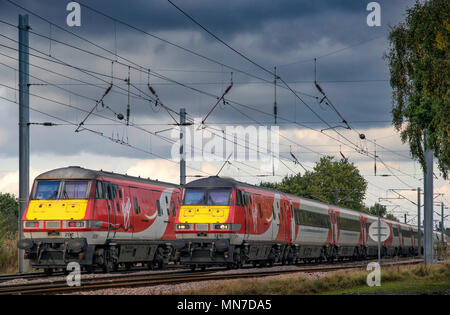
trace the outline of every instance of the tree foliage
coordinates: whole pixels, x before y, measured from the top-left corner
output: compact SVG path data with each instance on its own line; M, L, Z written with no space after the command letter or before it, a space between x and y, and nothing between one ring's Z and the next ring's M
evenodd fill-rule
M447 179L450 165L450 120L449 87L450 60L449 51L450 23L450 0L428 0L426 1L416 1L415 6L407 10L405 21L392 28L389 38L390 42L390 49L385 57L388 61L390 70L390 81L393 91L393 124L400 133L403 143L408 141L412 156L418 159L425 170L424 153L424 145L433 150L442 174ZM424 134L425 130L429 136L428 141L424 144Z
M334 157L327 156L322 158L316 164L313 171L307 171L303 176L300 174L285 176L280 183L261 183L261 186L278 190L296 195L353 209L360 211L366 211L363 202L367 185L366 180L361 176L357 167L346 159L342 159L339 161L334 161Z
M380 216L385 218L389 220L399 222L399 220L393 215L389 213L387 213L387 207L384 205L383 205L376 203L375 204L367 209L367 212L372 215L377 216L378 216L378 211ZM379 208L377 212L377 204Z
M14 195L7 193L6 194L0 193L0 233L3 235L9 232L15 233L17 231L19 206L18 201Z

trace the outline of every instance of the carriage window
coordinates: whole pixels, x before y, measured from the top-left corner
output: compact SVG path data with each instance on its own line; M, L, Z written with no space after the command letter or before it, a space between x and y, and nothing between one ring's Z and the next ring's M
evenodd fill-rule
M118 192L119 194L119 198L122 199L122 192L119 188Z
M116 209L119 214L120 212L120 207L119 203L116 203Z
M162 214L162 212L159 199L157 200L156 200L158 215L159 216L163 215Z
M262 218L263 214L262 215L261 204L258 204L260 218Z
M60 181L40 181L37 186L35 194L34 199L57 199Z
M175 203L172 201L171 205L172 203L172 209L173 217L176 217L176 212Z
M396 238L398 235L398 230L395 226L392 230L393 230L393 234Z
M330 219L329 215L318 213L313 212L301 209L295 209L296 223L298 225L302 225L315 227L326 228L330 228Z
M86 199L87 197L88 181L66 181L63 186L62 199Z
M337 217L337 221L338 227L342 230L346 230L351 231L360 232L361 228L361 226L360 221L347 218L339 217Z
M139 209L138 202L136 197L133 197L134 205L134 209L136 214L140 213L139 212Z

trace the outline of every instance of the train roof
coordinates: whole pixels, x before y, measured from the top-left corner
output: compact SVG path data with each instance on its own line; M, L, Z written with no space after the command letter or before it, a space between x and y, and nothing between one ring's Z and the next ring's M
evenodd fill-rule
M291 194L264 187L253 185L246 183L238 181L232 178L225 178L217 176L210 176L202 179L194 180L190 182L183 187L188 188L202 188L209 187L232 188L245 187L258 189L270 192L277 193L289 196L293 198L298 198L326 206L334 206L347 211L360 213L365 215L369 218L373 220L377 220L377 217L370 214L361 212L354 210L331 204ZM411 226L412 228L417 229L417 227L412 225L407 224L390 220L383 218L384 221L388 221L392 223L397 224L403 227Z
M36 177L37 180L50 179L95 179L99 178L104 177L112 178L120 180L128 180L142 183L167 186L177 188L181 187L175 184L161 181L148 179L126 175L100 170L96 170L86 169L79 166L70 166L68 167L60 168L48 171L41 174Z
M242 183L230 178L224 178L217 176L212 176L195 180L194 180L184 185L185 188L197 188L214 187L229 188L227 187L233 188L240 187L244 185L253 187L257 187L248 184Z

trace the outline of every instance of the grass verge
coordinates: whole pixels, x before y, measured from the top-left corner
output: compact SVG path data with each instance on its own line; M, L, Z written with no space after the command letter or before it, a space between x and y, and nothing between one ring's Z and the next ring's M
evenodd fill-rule
M275 279L266 279L262 278L258 279L236 280L224 281L219 284L214 284L198 289L177 292L177 294L191 294L196 295L200 294L229 295L288 295L311 294L322 294L326 293L333 294L367 293L435 293L437 292L446 293L450 292L450 262L448 261L442 264L430 266L419 265L421 266L381 268L381 287L368 287L366 282L369 271L343 271L324 274L320 275L315 279L303 274L297 274L287 277L283 277Z
M14 233L8 233L10 232L0 235L0 274L12 273L17 271L18 252L16 244L17 244L17 235Z

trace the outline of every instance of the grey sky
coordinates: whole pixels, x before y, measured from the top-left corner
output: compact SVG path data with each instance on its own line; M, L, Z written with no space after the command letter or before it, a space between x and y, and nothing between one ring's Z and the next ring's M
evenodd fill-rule
M389 25L397 25L404 17L406 8L413 5L413 0L378 1L381 6L381 27L368 27L366 23L368 1L357 0L327 1L260 0L222 1L189 0L175 2L201 23L236 49L271 71L277 65L277 73L299 92L302 99L322 117L334 125L340 123L337 115L328 107L318 104L319 93L314 86L314 58L317 58L317 79L339 111L352 126L370 135L371 139L384 138L380 143L402 155L384 152L383 158L407 173L421 174L418 165L407 158L408 152L393 132L380 134L390 126L391 96L388 67L383 57L388 48ZM64 28L142 66L207 93L220 96L230 82L231 70L206 60L108 19L83 7L81 11L81 27L68 28L65 22L68 13L65 8L69 1L43 0L12 0L20 5ZM43 36L30 34L30 47L76 66L103 74L103 81L75 70L34 57L29 58L32 64L97 86L89 86L30 66L31 83L44 83L35 78L43 79L59 86L31 85L31 93L88 111L101 96L111 80L111 60L117 57L66 33L30 14L31 30ZM181 14L166 1L83 1L85 4L143 30L225 64L272 82L272 77L228 49ZM83 166L101 168L105 159L121 159L114 171L124 172L139 160L155 158L147 153L132 150L86 132L75 134L72 126L51 127L31 126L32 167L39 169L49 168L48 158L62 167L69 160ZM95 113L110 119L91 116L86 123L106 136L127 140L133 145L169 159L171 143L136 128L123 127L112 112L125 114L127 101L127 67L114 63L114 89L103 101L111 110L101 107ZM211 123L232 123L255 124L251 119L271 124L273 117L247 108L243 104L269 114L273 112L273 85L233 70L234 85L227 97L242 105L233 104L243 115L230 106L219 106L207 120ZM286 124L283 118L320 130L326 126L286 89L278 87L277 98L280 127L283 134L312 149L339 157L339 149L361 167L364 174L372 173L372 160L325 138L295 138L295 132L304 129L294 124ZM191 117L203 117L215 102L215 98L151 76L150 82L166 105L177 112L184 106ZM155 110L154 106L140 97L149 93L146 74L131 69L131 82L142 91L131 88L136 97L131 99L131 121L152 132L170 128L173 121L163 109ZM18 170L16 161L18 154L17 105L0 100L0 159L3 172ZM31 106L35 108L72 122L80 122L86 113L31 96ZM18 14L27 13L5 0L0 0L0 20L17 25ZM319 156L283 140L280 150L289 157L289 145L311 167ZM17 87L17 73L0 64L0 84ZM368 178L379 186L402 186L395 178L379 179ZM17 30L0 22L0 33L17 40ZM38 113L31 112L31 122L58 121ZM105 57L104 59L58 44L55 39ZM18 93L0 86L0 96L15 100ZM0 62L17 68L17 61L0 55ZM0 52L17 59L17 52L0 46ZM18 43L0 37L0 44L16 48ZM415 187L422 183L409 177L401 177ZM341 131L359 144L352 131ZM374 195L379 195L382 190L368 186ZM170 138L170 132L160 132L160 136ZM374 145L361 143L372 151ZM442 180L438 185L447 186Z

